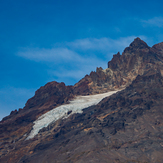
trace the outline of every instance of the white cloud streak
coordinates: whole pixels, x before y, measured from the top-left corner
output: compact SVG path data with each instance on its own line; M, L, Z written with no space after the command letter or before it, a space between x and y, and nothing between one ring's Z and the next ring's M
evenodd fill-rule
M79 39L72 42L67 42L62 45L60 45L60 47L48 49L42 48L21 48L17 55L22 57L28 59L38 62L42 61L45 62L56 62L65 61L69 62L70 61L74 61L79 62L77 61L83 62L87 60L89 58L93 59L91 54L95 52L93 51L100 52L101 52L103 56L110 52L113 53L113 52L118 53L116 52L121 51L133 41L136 36L130 36L128 37L122 37L118 39L104 38L96 39L98 38L93 38ZM92 51L92 53L88 51L87 57L83 57L81 53L80 55L77 51L84 52L88 50ZM102 57L98 59L102 59L104 57Z
M48 65L49 69L47 71L51 77L50 77L52 81L52 76L54 76L60 81L65 81L64 77L65 78L74 78L75 80L79 80L87 74L91 72L92 70L95 71L96 67L100 67L107 68L107 62L111 59L112 55L118 52L118 51L122 52L126 46L127 47L133 41L136 36L131 36L127 37L122 37L118 39L104 38L96 39L98 38L88 38L75 40L72 42L66 42L63 44L55 44L58 46L50 49L40 48L21 48L17 55L26 59L32 60L36 62L40 62ZM142 36L141 36L141 38L146 38Z
M150 26L148 25L152 26L161 27L163 26L163 17L156 17L146 20L142 20L143 25L146 26Z
M78 54L77 53L66 48L62 48L63 47L59 48L46 49L42 48L22 48L21 51L18 52L17 55L22 57L28 59L38 62L42 61L47 62L55 62L53 61L57 62L63 60L67 61L76 60L80 60L80 58Z
M68 46L73 49L80 49L84 51L87 50L98 50L103 52L120 51L121 51L133 41L136 36L131 36L127 37L122 37L118 39L104 38L96 39L98 38L88 38L84 39L76 40L73 42L67 43Z

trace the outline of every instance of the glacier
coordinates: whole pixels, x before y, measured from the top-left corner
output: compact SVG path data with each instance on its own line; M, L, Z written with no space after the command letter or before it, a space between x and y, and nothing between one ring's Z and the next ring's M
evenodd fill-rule
M40 116L37 120L33 122L34 124L34 125L31 131L26 139L27 140L35 137L42 128L46 127L50 124L62 118L67 118L71 115L75 113L80 113L84 112L82 111L83 109L93 105L97 105L103 98L110 96L115 93L117 92L117 90L115 91L110 91L106 93L98 94L95 95L79 96L76 97L70 101L69 100L69 104L64 104L55 108ZM71 113L69 114L67 113L71 111Z

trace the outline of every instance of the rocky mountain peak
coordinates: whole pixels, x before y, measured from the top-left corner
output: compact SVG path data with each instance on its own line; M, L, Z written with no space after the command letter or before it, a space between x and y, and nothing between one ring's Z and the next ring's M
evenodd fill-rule
M144 50L146 49L147 50L151 48L146 44L148 43L146 43L138 37L136 38L135 38L133 42L128 46L130 47L125 48L124 53L130 53L131 54L135 52L135 51Z
M145 42L138 37L134 39L134 40L130 45L130 47L137 49L141 49L148 48L149 50L149 47L146 42Z
M158 54L163 56L163 42L156 44L152 46L151 51Z
M70 162L74 163L81 162L87 162L90 160L95 163L98 162L104 163L109 161L117 163L120 162L147 162L151 163L158 162L163 162L162 152L163 153L163 103L163 43L156 44L151 48L143 41L137 37L124 51L121 56L119 52L113 56L112 60L108 62L108 69L98 68L83 78L73 86L66 86L64 83L50 82L36 91L35 96L28 100L24 108L19 110L13 111L10 116L3 119L0 123L0 162L12 163L59 162ZM74 109L82 106L84 99L88 102L88 98L94 101L89 105L84 105L84 109L80 110L74 114L73 110L70 106L74 103L74 99L78 100ZM34 138L28 139L29 134L39 125L41 128ZM98 105L95 101L104 95L113 92L118 92L105 98ZM56 117L64 113L63 118ZM49 125L47 125L47 118L48 118ZM66 108L68 112L64 112ZM55 122L54 116L57 120Z

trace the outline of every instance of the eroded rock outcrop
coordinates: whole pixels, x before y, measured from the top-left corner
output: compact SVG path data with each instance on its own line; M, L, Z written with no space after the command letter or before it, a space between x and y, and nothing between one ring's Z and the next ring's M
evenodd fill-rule
M108 62L108 68L104 70L102 68L98 68L97 67L96 72L91 72L90 75L87 75L77 83L74 87L74 91L78 94L92 94L101 93L105 92L109 90L114 90L118 88L124 88L130 84L131 84L133 80L138 76L136 75L143 75L144 71L148 70L152 68L155 69L159 69L162 73L163 67L163 44L161 43L155 45L151 48L143 41L139 38L136 38L130 45L129 47L125 48L125 49L121 56L119 52L113 56L112 60Z

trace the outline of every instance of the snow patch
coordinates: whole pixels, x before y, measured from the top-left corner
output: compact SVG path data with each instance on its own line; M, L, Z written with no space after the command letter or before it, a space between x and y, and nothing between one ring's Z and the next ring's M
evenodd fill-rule
M106 93L94 95L82 96L78 96L72 100L71 100L69 104L65 104L55 108L48 112L42 115L35 121L34 120L34 125L32 130L27 138L27 140L32 138L36 135L38 134L39 130L43 128L48 126L51 123L57 121L57 120L62 118L66 118L75 113L82 113L84 108L86 108L90 106L98 104L102 99L113 94L117 92L118 91L111 91ZM70 112L70 114L66 114L69 112Z

